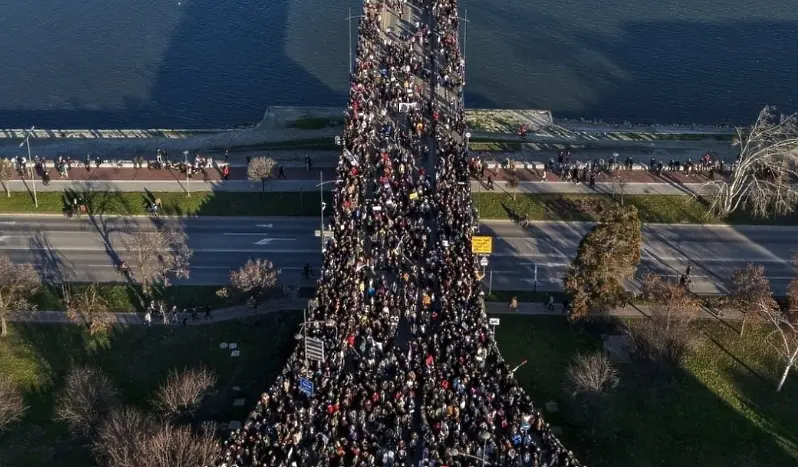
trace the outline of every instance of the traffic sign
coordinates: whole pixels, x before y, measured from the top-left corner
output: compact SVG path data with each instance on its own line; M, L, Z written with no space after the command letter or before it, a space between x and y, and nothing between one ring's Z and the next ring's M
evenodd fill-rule
M500 323L500 318L489 318L489 325L494 326L498 326Z
M306 378L300 376L299 385L299 390L303 393L310 397L314 395L314 386L313 382Z
M319 362L324 362L324 344L320 339L316 338L305 338L305 354L307 359Z
M472 253L477 254L492 254L492 242L493 238L489 236L472 236Z
M487 267L488 265L488 258L484 256L480 259L480 265L483 267Z

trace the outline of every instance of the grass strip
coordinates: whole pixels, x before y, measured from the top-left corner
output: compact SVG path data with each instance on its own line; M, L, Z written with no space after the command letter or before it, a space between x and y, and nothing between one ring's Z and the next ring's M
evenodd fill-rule
M769 349L766 327L752 326L744 338L724 323L705 321L696 324L699 342L681 367L666 375L657 374L650 365L633 358L630 363L620 365L620 383L612 395L602 400L603 415L595 428L576 415L566 380L567 367L575 354L602 350L602 335L622 332L617 327L600 322L577 326L568 324L562 317L531 317L503 315L496 331L498 343L504 357L511 367L525 360L530 361L514 374L540 407L550 401L559 402L559 412L545 412L546 422L563 427L563 442L583 461L591 465L652 467L664 465L678 467L738 465L785 467L798 465L798 437L795 430L798 406L793 402L798 395L798 377L791 376L781 393L774 392L780 368ZM642 321L628 321L633 328Z
M302 318L302 313L284 312L263 315L243 320L222 322L205 326L173 327L118 326L108 332L89 335L82 326L10 323L8 336L0 339L0 374L19 384L23 391L28 408L22 420L0 434L0 465L19 467L66 467L95 465L91 455L90 445L85 439L70 436L64 423L53 421L55 400L68 370L74 365L90 365L101 369L118 388L122 402L152 413L151 395L171 371L202 366L214 371L218 377L214 390L201 404L196 420L212 420L223 423L233 420L243 420L267 387L272 384L296 343L294 335ZM240 356L232 359L229 350L219 348L222 342L237 343ZM232 407L236 398L246 399L244 407Z
M297 119L290 123L289 127L304 130L316 130L333 127L342 126L344 125L344 117L320 117L306 116Z
M168 287L156 288L151 296L152 300L162 300L170 306L175 305L180 309L196 306L203 307L208 304L213 309L217 309L244 304L231 299L219 297L216 293L222 286L173 285ZM97 292L108 304L110 311L117 312L143 311L143 307L139 297L143 296L139 285L133 285L113 283L99 283L97 287ZM64 311L66 307L63 298L63 293L60 287L45 284L29 297L30 302L39 310L56 311ZM315 287L302 287L299 291L299 298L310 298L314 291ZM71 289L74 294L78 294L87 287L87 284L70 284ZM280 298L282 291L277 290L272 298Z
M93 191L80 194L86 201L91 213L98 215L145 215L148 199L161 198L166 216L318 216L321 201L315 192L196 192L190 197L178 192L129 192ZM500 192L472 193L475 206L483 220L509 220L526 217L534 221L595 221L614 204L620 203L620 198L605 194L515 194ZM624 195L623 203L637 207L644 223L690 224L783 225L798 225L798 213L770 218L755 218L742 212L735 213L723 220L711 217L704 201L681 195ZM39 209L34 208L32 197L24 192L14 192L11 197L0 197L0 213L39 213L44 214L63 213L65 204L64 195L59 192L39 192ZM331 193L325 191L325 202L330 205Z
M518 194L514 197L509 193L497 193L473 193L474 205L479 211L480 219L490 219L505 220L527 217L531 220L540 221L595 221L614 204L620 203L620 197L602 194ZM749 225L798 225L798 214L765 218L756 218L739 211L724 219L718 219L710 215L707 204L702 200L680 195L624 195L623 204L636 206L644 223L685 224L726 224Z
M178 216L317 216L320 208L320 201L318 193L290 192L268 192L264 193L242 192L194 192L189 198L185 193L171 192L130 192L91 191L79 193L87 204L90 213L97 215L146 215L147 201L158 197L162 201L164 214ZM63 192L42 192L38 194L39 208L35 208L32 198L28 193L14 191L10 197L0 197L0 213L15 213L48 214L63 213L66 205ZM325 199L329 206L332 198L329 192L325 192Z

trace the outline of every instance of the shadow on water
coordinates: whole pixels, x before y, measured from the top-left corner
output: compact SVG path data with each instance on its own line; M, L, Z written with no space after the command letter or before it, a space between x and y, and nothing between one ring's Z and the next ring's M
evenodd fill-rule
M467 52L469 69L466 102L469 107L494 108L533 108L550 109L559 117L599 118L618 121L652 122L742 123L751 121L764 104L774 104L789 112L798 109L798 99L793 91L798 85L795 71L798 67L798 37L793 33L797 22L780 20L654 21L621 21L617 12L598 12L596 20L611 23L611 27L602 27L590 20L532 6L519 8L496 8L493 2L480 3L468 1L461 4L461 12L467 8L470 20ZM562 5L563 11L590 7ZM605 5L591 7L603 11Z
M346 45L333 48L336 57L323 60L306 60L300 54L315 56L319 54L305 43L295 53L290 47L307 26L306 34L327 34L326 30L312 31L313 27L324 26L325 18L306 20L314 13L302 10L304 3L289 1L244 1L220 3L212 0L185 0L138 11L134 8L122 15L131 15L131 21L141 24L145 31L131 31L129 27L121 28L109 41L123 44L138 32L148 34L145 28L174 28L156 30L151 40L168 41L159 57L149 57L160 44L127 44L129 54L143 53L156 69L141 68L138 82L129 83L142 89L128 95L126 89L116 89L110 84L99 83L97 101L92 102L92 95L79 88L64 97L71 100L56 107L39 104L39 108L16 107L0 109L0 120L21 126L34 124L42 128L96 128L217 127L259 121L268 105L344 105L346 89ZM99 70L73 68L72 73L118 74L119 70L112 68L128 65L117 61L95 63ZM346 7L340 4L336 30L330 33L338 44L346 44ZM319 66L330 68L330 76L340 76L340 89L334 90L322 80L322 70L308 69ZM107 11L107 3L90 1L86 8L97 2L96 11ZM84 53L79 43L72 53L79 56ZM93 15L91 20L102 24L104 16ZM170 20L152 19L152 15L167 16ZM55 41L60 36L44 35ZM134 79L123 73L126 82ZM142 68L147 63L133 63ZM107 101L120 102L113 106ZM26 79L21 73L17 79Z

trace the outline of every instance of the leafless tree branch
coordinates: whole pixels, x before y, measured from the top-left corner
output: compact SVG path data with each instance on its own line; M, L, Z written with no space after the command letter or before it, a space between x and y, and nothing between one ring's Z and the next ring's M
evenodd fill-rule
M190 274L189 261L193 254L187 243L187 238L177 225L169 223L153 231L139 231L132 236L124 239L123 243L133 256L134 263L138 269L137 278L145 293L149 293L154 285L170 285L170 278L188 278Z
M67 423L73 435L79 437L87 437L111 411L118 404L117 390L108 377L100 369L84 366L72 368L67 375L65 385L57 398L56 407L56 418Z
M272 262L264 258L249 259L239 270L231 271L230 276L230 283L231 287L240 292L256 299L260 298L274 288L277 283L278 271L274 266Z
M166 380L156 392L154 404L159 411L171 417L176 417L183 414L192 414L198 407L202 399L214 385L217 379L213 372L205 368L186 369L182 372L172 371Z
M265 191L265 183L273 174L276 163L272 158L262 157L256 157L251 159L248 165L247 174L249 181L262 182L262 191Z
M7 318L11 313L19 311L30 311L34 307L28 302L27 297L37 289L40 283L39 278L34 269L30 264L16 264L12 262L8 256L4 254L0 254L0 336L7 336Z
M99 295L96 284L91 284L83 290L67 285L63 286L64 299L68 317L74 322L85 325L91 334L106 330L112 326L115 321L113 313L109 312L109 307L107 301Z
M750 127L738 128L734 145L738 148L738 157L727 180L718 180L707 183L700 192L709 199L711 211L722 218L741 208L759 217L766 217L786 214L793 211L798 199L798 117L794 114L786 116L777 114L775 107L767 106L760 112L756 121Z
M0 379L0 432L2 432L7 426L21 418L26 408L21 391L9 378L4 377Z

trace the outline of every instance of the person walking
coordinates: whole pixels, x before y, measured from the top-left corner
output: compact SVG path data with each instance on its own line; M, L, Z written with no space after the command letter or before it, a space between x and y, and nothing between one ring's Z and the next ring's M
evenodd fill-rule
M149 310L145 313L144 320L147 327L151 326L152 320L152 315L150 311Z
M204 320L211 320L213 319L210 305L206 305L205 308Z

